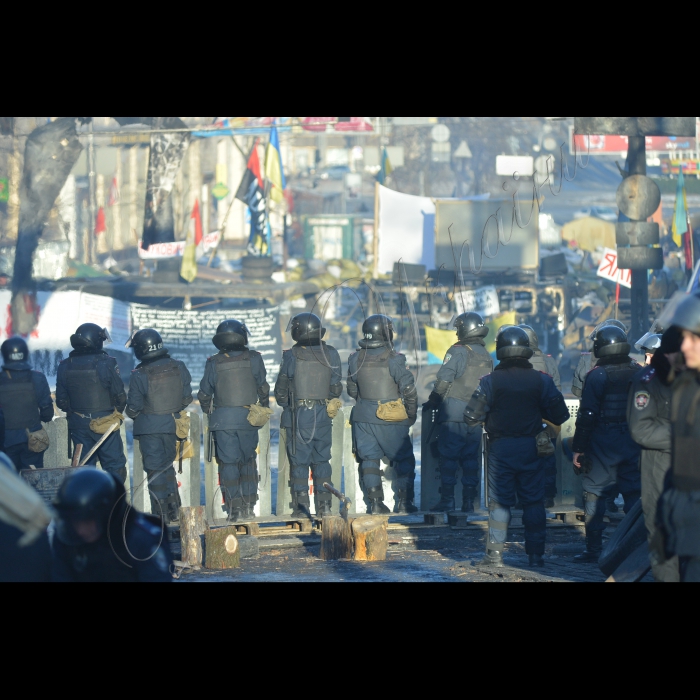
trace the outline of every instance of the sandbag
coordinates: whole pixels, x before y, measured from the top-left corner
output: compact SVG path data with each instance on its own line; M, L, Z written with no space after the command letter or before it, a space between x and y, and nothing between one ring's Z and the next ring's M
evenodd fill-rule
M251 406L247 417L248 421L253 427L260 428L264 427L269 421L274 414L273 410L257 404Z
M29 451L36 454L40 454L46 452L50 446L50 441L49 436L46 430L43 427L41 430L32 433L28 429L26 430L28 438L28 447Z
M115 422L119 421L121 425L125 419L124 415L115 410L113 414L100 418L92 420L89 427L91 431L97 434L103 435L107 433Z
M376 414L379 419L387 422L396 423L407 421L409 418L405 407L401 399L383 404L380 403Z
M336 398L328 402L327 409L328 416L332 419L335 419L342 408L343 404L341 400Z

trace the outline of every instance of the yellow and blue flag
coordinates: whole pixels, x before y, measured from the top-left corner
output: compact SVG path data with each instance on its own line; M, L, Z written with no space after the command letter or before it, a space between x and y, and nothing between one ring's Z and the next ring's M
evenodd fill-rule
M272 186L270 196L273 201L280 203L284 201L284 191L287 185L283 165L278 132L276 127L272 127L269 144L267 149L265 161L265 175Z
M673 237L674 241L679 248L683 248L683 237L688 231L688 208L683 169L681 165L678 181L678 186L674 217L672 231L673 229Z
M392 165L386 148L384 148L382 155L382 161L381 168L378 174L376 179L381 185L385 185L387 180L389 176L393 173L394 169Z

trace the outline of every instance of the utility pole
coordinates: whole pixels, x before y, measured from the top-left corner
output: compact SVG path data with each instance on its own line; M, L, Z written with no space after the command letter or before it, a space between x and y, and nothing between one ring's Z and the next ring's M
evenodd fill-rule
M85 247L85 257L84 262L92 265L95 261L95 232L97 216L97 172L93 125L91 120L88 127L88 169L89 191L89 219L87 229L87 239Z

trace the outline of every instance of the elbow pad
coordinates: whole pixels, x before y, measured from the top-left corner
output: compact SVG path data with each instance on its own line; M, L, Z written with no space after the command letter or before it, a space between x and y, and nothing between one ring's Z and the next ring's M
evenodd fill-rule
M443 381L441 380L437 380L435 386L433 393L439 395L442 400L449 391L453 383Z
M573 447L574 452L581 453L585 453L589 448L595 429L597 421L595 414L592 411L588 410L580 413L577 422L576 433L574 438Z
M330 398L333 399L339 398L343 392L343 387L342 383L331 385L330 392Z
M411 420L415 419L417 417L418 403L418 394L415 385L410 385L404 392L403 399L404 397L404 404L408 415Z

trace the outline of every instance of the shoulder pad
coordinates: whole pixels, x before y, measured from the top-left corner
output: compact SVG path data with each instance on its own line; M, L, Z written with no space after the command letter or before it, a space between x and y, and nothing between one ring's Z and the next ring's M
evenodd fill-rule
M654 378L656 374L656 369L652 368L648 368L648 369L644 374L640 380L644 383L650 383Z
M261 353L257 351L251 350L249 350L249 354L252 356L261 356Z

